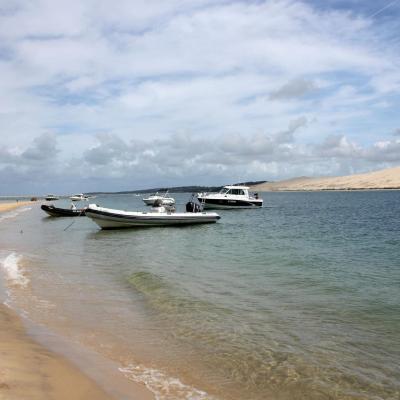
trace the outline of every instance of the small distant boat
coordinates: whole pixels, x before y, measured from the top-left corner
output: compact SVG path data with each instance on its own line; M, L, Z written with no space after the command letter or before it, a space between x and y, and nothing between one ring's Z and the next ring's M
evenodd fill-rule
M94 204L90 204L86 209L86 216L90 218L102 229L115 229L140 227L190 225L194 224L215 223L221 218L217 213L195 212L189 212L177 213L169 211L163 206L152 208L150 212L128 211L100 207Z
M47 205L43 204L42 206L41 204L41 209L46 212L49 216L56 217L71 217L84 216L85 214L85 208L81 209L67 209L55 207L54 205Z
M249 187L245 186L224 186L219 193L199 193L197 197L199 201L203 205L205 209L232 209L255 208L259 208L263 206L263 199L259 198L257 194L251 195L249 192Z
M171 197L167 197L168 193L168 191L163 194L163 195L156 193L146 198L143 198L143 201L146 205L153 206L159 199L162 203L162 205L174 205L175 203L175 199Z
M46 194L45 200L48 201L54 201L59 200L59 197L53 194L48 194L47 196Z
M75 194L75 195L68 197L73 201L83 201L88 199L89 197L83 194Z

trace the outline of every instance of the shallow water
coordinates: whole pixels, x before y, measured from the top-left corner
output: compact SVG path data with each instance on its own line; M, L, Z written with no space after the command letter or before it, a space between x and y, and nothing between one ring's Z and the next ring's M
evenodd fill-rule
M8 303L25 313L30 319L118 363L122 374L129 379L144 382L161 399L398 399L400 395L400 261L400 192L372 192L265 193L265 208L257 210L218 211L223 218L217 224L187 227L151 228L116 231L100 231L88 218L64 219L49 218L38 208L0 220L2 273ZM125 209L143 209L141 198L130 195L110 195L95 198L96 204ZM181 208L189 195L175 195Z

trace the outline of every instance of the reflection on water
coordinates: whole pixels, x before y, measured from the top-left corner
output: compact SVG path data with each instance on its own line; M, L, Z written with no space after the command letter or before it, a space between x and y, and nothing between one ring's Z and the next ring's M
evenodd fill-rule
M29 281L28 288L9 288L14 305L28 312L31 318L119 363L122 373L130 379L147 383L161 398L280 399L396 399L399 394L400 273L398 259L400 221L400 192L343 192L339 193L272 193L263 195L266 207L260 210L220 211L222 218L216 225L107 231L100 231L88 218L81 218L64 231L70 220L66 218L44 218L39 208L15 217L19 221L5 220L0 223L3 251L23 255L25 276ZM124 209L144 209L140 197L126 196L98 196L96 204ZM176 195L178 203L184 204L188 196ZM23 226L23 236L16 226Z

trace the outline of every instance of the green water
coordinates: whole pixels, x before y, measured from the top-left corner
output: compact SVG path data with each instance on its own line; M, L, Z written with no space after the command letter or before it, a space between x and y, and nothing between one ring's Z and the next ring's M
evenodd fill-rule
M370 192L270 193L263 195L266 207L260 210L220 211L222 219L215 225L173 228L157 228L102 232L87 218L79 218L65 231L71 220L46 218L40 210L32 210L0 223L3 258L12 251L23 256L22 266L30 284L22 289L9 286L11 301L34 319L119 363L127 379L147 382L160 399L186 398L197 399L398 399L400 395L400 192ZM96 204L125 209L143 208L140 198L129 196L107 196L95 198ZM183 204L189 196L176 194L178 203Z

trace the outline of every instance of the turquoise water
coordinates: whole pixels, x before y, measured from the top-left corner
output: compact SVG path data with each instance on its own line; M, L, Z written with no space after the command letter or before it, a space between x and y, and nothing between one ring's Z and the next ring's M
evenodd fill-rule
M21 287L7 279L9 302L38 322L118 362L124 375L129 379L144 381L162 399L185 398L190 399L398 399L400 395L400 191L379 192L263 193L265 208L257 210L218 211L222 218L216 225L170 228L152 228L117 231L100 231L88 218L66 219L52 219L36 208L0 222L3 259L11 252L20 256L20 270L30 283ZM100 205L126 209L145 208L139 196L98 196L94 201ZM176 199L181 206L188 200L188 194L177 194Z

